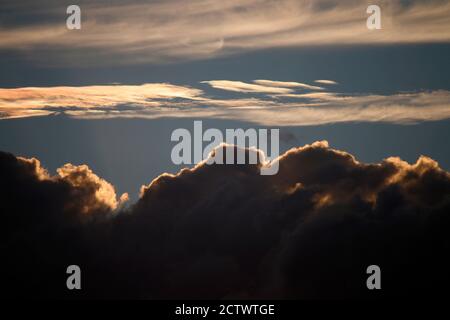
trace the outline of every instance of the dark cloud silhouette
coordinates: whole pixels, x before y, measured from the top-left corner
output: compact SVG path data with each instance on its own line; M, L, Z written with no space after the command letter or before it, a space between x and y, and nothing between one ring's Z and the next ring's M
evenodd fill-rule
M175 175L164 174L142 188L141 198L132 206L122 209L111 185L97 177L85 166L66 165L59 170L57 176L51 177L41 168L38 160L27 160L0 152L1 192L3 274L10 275L5 289L15 296L81 298L131 297L144 298L318 298L372 297L438 294L450 284L446 259L450 245L448 236L450 200L450 176L431 159L422 156L413 166L394 157L377 164L361 164L350 154L329 148L327 142L317 142L311 145L293 149L278 158L280 169L276 176L259 175L259 165L214 165L200 164L192 169L185 169ZM74 292L65 289L65 267L77 263L82 269L82 291ZM366 287L366 267L373 264L380 265L382 272L382 292L369 291Z

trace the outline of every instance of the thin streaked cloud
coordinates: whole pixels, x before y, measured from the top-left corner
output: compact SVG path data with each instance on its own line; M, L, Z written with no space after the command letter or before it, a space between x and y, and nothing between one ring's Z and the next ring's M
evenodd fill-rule
M319 87L297 82L286 82L282 81L262 80L254 80L255 83L266 86L277 87L281 87L300 88L312 90L322 90L325 88Z
M107 85L97 86L0 89L0 117L4 119L22 117L41 116L62 113L71 117L90 119L109 118L146 118L151 119L164 117L181 118L207 118L240 120L263 125L278 126L291 126L314 125L344 122L383 122L405 124L427 121L450 119L450 91L442 90L392 94L393 95L348 95L337 92L317 91L304 92L306 88L300 87L296 88L274 87L276 83L283 85L288 82L266 80L274 86L264 86L236 81L206 81L214 87L231 91L240 96L231 98L216 97L200 89L189 86L176 85L165 83L157 83L138 85Z
M339 84L335 81L331 80L315 80L314 82L327 85L334 85Z
M220 89L228 91L239 92L245 92L250 93L248 92L259 93L278 93L280 94L293 92L293 90L289 89L284 86L276 86L272 84L277 82L269 81L271 85L267 85L266 83L256 84L248 83L240 81L218 80L212 80L210 81L204 81L201 83L205 83L216 89ZM258 83L258 81L267 81L265 80L256 80L255 83Z
M95 110L99 108L113 108L123 104L131 106L138 106L157 107L161 105L160 100L164 100L169 101L176 98L187 99L200 99L201 90L192 88L185 86L180 86L164 83L150 83L152 84L134 85L106 85L71 87L67 86L55 87L30 87L10 89L0 89L0 118L36 116L49 114L58 107L61 111L75 109Z
M203 59L269 48L314 46L319 45L384 44L450 42L450 2L437 0L408 2L397 0L379 2L382 14L382 30L368 30L366 23L368 2L360 0L281 0L277 1L263 0L233 0L229 1L203 0L186 1L182 0L152 1L105 1L81 2L82 18L82 30L67 30L65 23L65 7L61 4L36 5L32 2L6 2L5 9L15 13L16 20L10 20L7 15L0 26L0 50L33 50L33 54L27 54L28 59L39 59L51 64L70 64L71 60L63 57L78 57L77 61L101 64L118 63L133 64L147 62L158 63L176 60ZM50 60L49 55L59 57ZM29 16L34 18L29 22Z

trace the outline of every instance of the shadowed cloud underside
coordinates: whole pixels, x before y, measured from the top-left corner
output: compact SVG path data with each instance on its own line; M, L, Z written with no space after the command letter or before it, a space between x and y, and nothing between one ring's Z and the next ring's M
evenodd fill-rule
M71 296L62 286L58 275L75 262L83 269L83 289L77 297L200 298L264 298L371 297L365 286L366 266L376 263L381 266L383 273L383 291L386 296L435 294L449 285L447 253L450 246L447 230L450 226L450 175L430 158L420 157L415 164L409 164L397 158L389 158L377 164L361 163L348 153L330 148L326 140L290 150L278 158L280 169L276 176L260 176L257 165L208 165L203 163L174 175L164 174L143 187L140 199L128 208L117 208L118 202L113 187L92 173L87 167L67 165L58 170L58 176L50 177L35 159L28 160L0 152L0 211L2 215L2 269L8 276L3 285L12 296L60 297ZM31 267L33 278L22 277Z

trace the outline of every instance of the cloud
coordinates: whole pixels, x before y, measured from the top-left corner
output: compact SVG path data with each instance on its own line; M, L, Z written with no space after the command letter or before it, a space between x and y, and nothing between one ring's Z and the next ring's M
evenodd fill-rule
M86 214L79 214L86 204L95 199L101 202L91 184L98 184L98 180L85 178L93 174L84 167L68 167L70 176L49 177L37 160L27 160L0 152L0 203L2 215L2 269L8 276L2 284L11 296L102 298L108 297L125 298L324 298L422 296L438 295L449 287L447 254L450 244L448 238L450 199L450 174L442 170L434 160L423 156L413 165L396 158L389 158L377 164L364 164L348 153L330 148L326 140L290 150L278 158L280 169L276 176L260 176L257 165L209 165L202 163L191 169L184 169L175 175L163 174L142 188L141 198L132 206L113 214L100 213L108 207L89 206L91 215L99 215L107 219L85 219ZM75 263L82 267L83 291L74 293L64 289L65 267ZM366 289L366 267L377 263L382 269L382 292L378 294Z
M26 294L28 287L29 297L42 298L48 297L52 290L57 290L51 293L54 297L62 284L54 274L65 273L65 268L59 263L71 261L90 261L89 256L96 254L92 250L97 244L90 242L95 238L84 233L102 221L100 230L106 230L109 219L117 213L117 209L127 200L127 194L123 194L118 201L113 186L93 173L86 165L77 166L68 163L59 169L57 175L50 175L41 165L40 161L34 158L28 159L0 152L0 170L2 178L0 182L0 195L2 266L1 271L8 270L9 276L5 282L10 291L11 298Z
M12 2L5 4L5 12L10 12L16 19L6 18L0 28L0 50L14 50L28 59L36 59L47 64L66 65L74 61L90 64L121 64L158 63L172 61L210 58L269 48L292 47L302 47L318 45L384 44L446 42L450 41L450 4L446 1L403 1L399 0L379 2L382 16L382 29L374 31L366 28L368 1L352 0L309 0L305 1L289 0L272 1L268 0L255 0L209 1L199 0L187 2L180 0L150 2L105 0L80 3L82 14L82 31L67 30L64 21L65 4L56 5L52 2L43 9L30 1L19 5Z
M164 99L169 100L177 98L182 99L198 99L202 92L201 90L192 88L163 83L150 83L152 84L132 85L106 85L71 87L30 87L7 89L0 89L0 110L5 117L17 117L38 116L52 113L52 108L61 108L60 110L75 108L82 110L94 110L97 108L107 108L116 107L122 104L146 106L149 107L157 107L161 105L159 100Z
M36 198L36 204L32 201L28 203L27 197L34 198L39 192L49 190L54 191L56 195L66 202L61 208L52 208L52 210L59 209L61 215L66 211L91 216L97 213L114 211L121 202L117 199L114 187L106 181L100 178L90 170L88 166L84 165L77 166L69 163L57 169L57 174L53 176L48 173L46 169L42 167L40 161L34 158L29 159L21 157L17 157L1 152L1 159L2 171L5 171L4 182L2 186L4 196L10 193L9 185L15 190L16 184L21 184L22 190L19 194L10 194L18 200L23 196L22 205L27 206L33 211L33 206L38 204L40 199ZM127 196L125 193L121 198L126 201ZM5 172L9 169L9 173Z
M261 85L277 87L281 87L302 88L310 90L322 90L325 88L314 86L308 85L303 83L295 82L271 81L273 80L254 80L254 82Z
M265 80L254 80L259 84L225 80L203 81L215 88L232 92L237 96L230 98L216 97L197 88L166 83L153 83L138 85L111 85L76 87L51 87L0 89L0 118L5 119L9 118L39 116L62 113L72 117L89 119L108 118L146 118L151 119L164 117L181 118L209 118L239 120L270 126L291 126L314 125L347 122L384 122L402 124L409 124L424 121L436 121L450 118L450 92L445 90L412 92L387 95L361 94L352 95L326 91L316 91L315 87L296 82L289 82Z
M330 80L315 80L316 83L331 85L336 85L337 83L336 81Z
M100 178L91 171L88 166L84 165L76 166L69 163L58 169L57 168L58 178L56 178L68 183L75 188L80 188L89 189L89 193L93 195L90 202L85 204L81 210L82 213L88 213L99 209L105 206L114 211L118 207L119 203L128 200L128 194L122 194L118 202L114 187L106 181Z
M239 81L219 80L213 80L209 81L204 81L201 83L206 83L210 85L214 88L219 89L230 91L239 92L265 93L289 93L293 90L283 87L287 86L273 86L274 81L270 81L270 85L268 85L262 80L257 80L254 82L258 83L262 81L264 83L256 84L252 84Z

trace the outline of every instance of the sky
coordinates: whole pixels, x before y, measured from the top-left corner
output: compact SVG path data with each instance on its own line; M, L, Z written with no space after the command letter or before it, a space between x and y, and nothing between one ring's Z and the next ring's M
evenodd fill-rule
M450 169L450 151L447 147L450 127L450 2L445 0L418 1L414 0L375 1L355 0L235 0L225 1L205 0L185 1L95 0L75 2L81 9L81 30L69 30L66 26L67 8L73 1L7 1L2 1L0 11L0 150L14 155L19 163L33 163L36 178L58 184L68 183L75 189L93 182L97 189L94 199L86 200L88 210L120 210L125 203L137 214L163 206L163 200L150 200L150 192L166 179L165 173L174 174L174 194L178 192L176 182L186 165L175 165L171 160L171 133L178 128L193 130L193 120L202 120L205 128L280 128L280 155L293 148L330 148L332 157L347 152L356 162L349 162L344 168L362 167L369 177L372 164L388 168L383 188L388 188L394 181L407 190L402 174L391 171L421 173L423 165L439 176ZM368 30L366 23L369 4L377 4L381 9L381 30ZM277 286L261 289L256 296L279 293L284 297L298 290L295 286L278 291ZM364 201L376 195L385 196L381 188L370 186L368 192L361 184ZM252 296L247 290L234 288L232 296ZM152 294L166 296L176 292L168 289ZM277 180L269 184L291 190ZM253 177L242 184L253 189ZM48 170L48 176L39 174L40 166ZM203 188L203 177L192 184ZM199 200L201 211L210 206ZM270 205L277 207L280 199L276 197ZM299 156L310 149L295 149ZM77 183L76 172L86 178ZM230 294L219 290L217 298ZM194 175L201 167L191 165ZM24 159L39 159L39 165ZM167 196L164 183L162 199ZM447 189L439 189L445 198ZM338 195L327 189L332 198ZM294 259L286 265L297 265ZM223 181L213 175L216 183Z
M21 93L20 88L37 87L51 99L51 109L45 99L31 106L27 100L17 100L2 104L2 108L18 111L24 105L34 110L42 107L42 116L17 119L4 119L0 121L0 149L29 157L39 157L52 170L67 162L87 163L109 177L118 188L136 197L140 186L165 171L174 172L179 170L170 163L170 134L176 127L193 128L190 120L201 119L215 123L215 127L226 128L251 127L258 126L279 127L295 134L296 139L285 145L284 149L324 139L329 140L333 146L351 151L364 161L375 162L391 155L399 156L411 162L423 153L435 159L445 168L450 168L450 154L447 148L442 148L448 135L448 90L450 86L450 46L445 43L397 44L329 46L267 49L228 56L200 60L153 64L101 66L44 66L23 59L17 62L17 55L2 53L0 83L2 88L2 96ZM305 98L272 97L280 93L240 92L214 88L211 78L253 84L256 79L300 83L325 89L311 90L298 87L285 88L293 94L327 93L331 95ZM186 95L194 100L179 99L157 100L167 106L155 113L145 100L158 93L158 86L174 88L173 95ZM71 90L78 90L77 96L86 95L85 88L91 86L103 86L114 94L107 103L94 94L82 104L84 109L74 102ZM134 179L121 177L120 170L124 163L137 161L141 164L132 167ZM134 89L148 92L146 96L131 98L144 105L133 108L126 107ZM258 110L232 108L249 105L263 107L269 102L270 117ZM52 98L54 87L66 86L66 97ZM320 112L324 107L297 110L316 103L332 107L335 112ZM181 111L174 105L189 102L194 110ZM95 107L103 110L101 115L84 112ZM332 79L336 84L322 84L314 82L321 79ZM300 107L286 108L280 113L280 107L289 104ZM416 108L427 107L430 112L419 113ZM221 102L223 106L218 106L211 112L211 104ZM115 157L111 160L107 152L114 152ZM153 88L151 93L145 88L146 84ZM156 134L164 143L152 138ZM386 106L397 103L390 111ZM108 114L108 110L116 110L114 115ZM190 118L184 124L180 118ZM104 121L113 116L115 121ZM224 115L223 108L230 108ZM367 106L356 111L362 105Z

